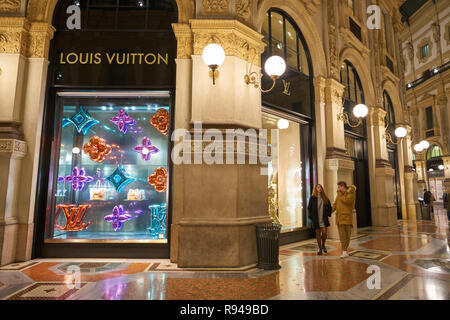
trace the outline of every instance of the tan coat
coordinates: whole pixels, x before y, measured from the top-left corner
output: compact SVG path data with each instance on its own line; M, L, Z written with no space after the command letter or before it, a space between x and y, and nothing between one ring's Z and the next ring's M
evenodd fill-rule
M332 207L332 212L336 211L336 225L353 225L353 211L355 207L356 197L356 186L353 185L348 188L346 192L338 192L334 203Z

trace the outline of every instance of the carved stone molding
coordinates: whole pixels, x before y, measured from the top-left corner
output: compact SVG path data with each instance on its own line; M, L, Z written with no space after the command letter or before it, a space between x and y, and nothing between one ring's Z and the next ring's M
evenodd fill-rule
M20 123L16 121L0 121L0 139L10 139L23 140L24 138L23 134L21 130L21 123Z
M20 12L21 8L21 0L2 0L0 3L0 12L3 13L16 13Z
M0 139L0 156L3 157L18 159L22 159L26 155L27 151L27 145L25 141L18 140L14 139Z
M236 15L238 19L248 23L251 22L252 13L253 7L253 0L236 0L236 4L235 8L236 12Z
M340 76L339 59L337 47L336 15L335 16L334 0L328 0L327 6L328 26L328 39L330 63L330 75L335 79L339 80Z
M202 3L202 11L203 15L224 15L228 13L228 0L203 0Z
M317 11L321 3L321 1L319 0L301 0L305 8L310 15L314 15Z
M49 45L55 29L51 25L42 22L30 23L26 18L18 17L0 17L0 53L10 53L21 54L27 57L43 57L48 58Z
M330 103L341 106L343 102L342 99L345 86L343 85L339 82L334 79L330 78L331 79L326 79L325 84L324 92L325 96L325 101L326 103Z
M433 32L433 38L435 43L439 45L440 39L440 25L436 23L432 23L434 24L431 24L431 28Z
M193 38L192 31L189 24L171 24L177 40L177 59L190 59L193 52Z
M190 20L191 28L193 35L194 42L193 49L193 54L197 55L201 55L205 46L210 43L217 43L222 46L227 56L235 56L259 66L260 64L260 57L264 50L265 45L262 40L263 35L257 32L236 20L210 20L202 19L200 20ZM247 44L250 49L247 49Z
M417 57L420 63L425 63L429 60L432 55L432 52L433 44L429 36L421 40L417 47L416 54ZM422 57L422 47L426 45L427 43L429 46L429 53L426 57Z
M445 27L444 37L445 41L446 39L447 45L450 45L450 22L448 22Z
M367 124L369 126L385 126L385 120L386 112L383 108L377 107L369 107L369 111Z

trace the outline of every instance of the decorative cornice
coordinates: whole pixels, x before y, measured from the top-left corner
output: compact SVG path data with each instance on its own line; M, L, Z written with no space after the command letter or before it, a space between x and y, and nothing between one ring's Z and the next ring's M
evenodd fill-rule
M10 139L23 140L24 138L23 134L21 130L21 123L20 123L16 121L0 121L0 139Z
M260 65L260 56L264 51L265 43L262 41L263 35L255 31L237 20L209 20L203 19L201 20L190 20L190 24L194 39L193 52L194 55L201 55L205 46L210 43L216 42L222 46L227 56L235 56L247 61L252 62L256 65ZM250 50L246 48L247 43Z
M228 0L203 0L202 3L202 14L205 15L226 15L228 12L229 7Z
M49 44L55 30L50 24L41 22L31 23L25 18L21 17L0 17L0 53L6 53L21 54L27 57L43 57L48 58Z
M25 141L18 140L14 139L0 139L0 156L9 158L20 159L24 158L27 152L27 145Z
M236 16L238 19L247 23L250 23L252 18L253 4L254 0L236 0L235 6Z
M0 13L16 13L20 12L21 8L21 0L2 0L0 3Z
M172 25L177 41L177 59L190 59L193 52L193 38L192 31L189 24L178 24L174 23Z
M305 8L310 15L314 15L317 11L320 6L321 2L320 0L301 0Z
M367 125L370 126L385 126L385 121L386 111L382 108L374 106L375 107L369 107L369 113L367 119Z

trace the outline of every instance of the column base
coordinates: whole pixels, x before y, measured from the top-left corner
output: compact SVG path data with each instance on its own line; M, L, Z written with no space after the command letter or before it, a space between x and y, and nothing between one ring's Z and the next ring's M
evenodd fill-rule
M234 269L238 270L256 264L258 260L257 254L256 235L255 223L271 223L270 217L262 217L248 221L248 219L229 219L225 222L209 221L181 221L178 230L178 257L177 261L178 267L182 268L209 269L207 268L222 269Z
M16 261L16 253L17 237L19 226L17 221L8 221L0 223L0 266L6 265L12 263Z

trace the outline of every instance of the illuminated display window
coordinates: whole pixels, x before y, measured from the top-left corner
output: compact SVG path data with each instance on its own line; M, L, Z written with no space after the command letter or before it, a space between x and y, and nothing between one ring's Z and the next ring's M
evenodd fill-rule
M170 100L168 96L108 97L80 97L65 95L59 98L55 114L55 128L50 169L45 238L47 242L57 240L114 240L167 242L167 225L169 122Z
M272 210L269 214L278 216L284 230L300 228L304 227L303 204L303 172L301 154L301 124L297 122L292 121L267 113L263 113L262 124L263 122L263 128L268 130L268 144L272 149L272 160L269 164L268 186L269 194L269 211ZM274 132L279 128L278 135Z

